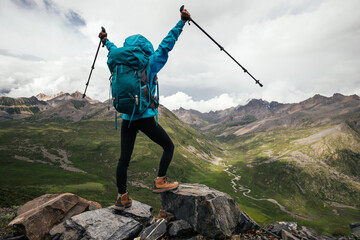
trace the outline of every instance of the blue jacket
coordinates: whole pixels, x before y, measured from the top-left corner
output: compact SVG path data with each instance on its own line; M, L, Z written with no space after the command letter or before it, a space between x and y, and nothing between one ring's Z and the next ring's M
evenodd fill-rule
M156 75L163 67L167 61L168 57L168 53L172 50L185 24L181 19L172 30L171 29L167 36L163 39L156 51L154 51L152 44L146 38L139 34L127 37L123 45L124 47L131 46L139 46L149 57L148 71L149 81L152 85L153 80ZM107 63L110 71L112 72L114 67L112 63L116 62L116 60L111 58L111 51L117 48L117 46L108 40L106 42L106 46L109 52L108 59ZM134 115L132 120L139 120L137 119L152 117L158 114L157 109L148 108L142 115ZM125 120L130 120L131 116L127 114L123 114L122 117ZM149 87L152 89L152 86Z

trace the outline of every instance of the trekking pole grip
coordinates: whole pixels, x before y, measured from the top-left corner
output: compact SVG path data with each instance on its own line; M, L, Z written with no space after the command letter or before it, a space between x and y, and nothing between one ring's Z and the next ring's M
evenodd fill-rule
M190 25L190 21L192 21L191 17L182 17L182 21L183 19L189 21L189 25ZM180 8L180 12L182 12L184 10L184 6L183 4Z
M101 27L102 32L105 32L106 34L106 31L104 27ZM102 47L106 46L105 45L105 43L103 42ZM102 43L102 40L100 40L101 41Z

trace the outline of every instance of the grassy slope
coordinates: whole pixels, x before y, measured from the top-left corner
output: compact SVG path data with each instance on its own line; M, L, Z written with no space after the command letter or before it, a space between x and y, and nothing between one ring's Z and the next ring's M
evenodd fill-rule
M243 208L258 221L268 222L273 219L282 220L292 220L312 227L320 233L327 234L350 234L349 224L360 220L360 207L358 199L360 198L359 177L360 158L358 145L360 141L356 134L335 134L324 137L316 143L308 144L296 144L295 140L304 138L334 126L323 126L318 128L309 128L286 130L280 129L228 140L228 151L232 152L234 157L227 162L232 165L233 171L242 176L239 184L251 188L250 196L257 198L271 198L276 200L290 211L309 220L294 219L289 215L285 215L279 211L278 207L266 201L256 201L245 197L239 192L236 197L239 202L247 201L253 204L252 209L247 209L248 204ZM297 156L293 158L292 153L296 151L313 158L314 162L310 162L305 165L299 164L299 160L307 161ZM337 202L357 207L358 209L334 207L329 202ZM317 154L321 146L323 154ZM333 178L334 172L341 174ZM275 156L276 160L268 161ZM351 150L350 143L354 146Z

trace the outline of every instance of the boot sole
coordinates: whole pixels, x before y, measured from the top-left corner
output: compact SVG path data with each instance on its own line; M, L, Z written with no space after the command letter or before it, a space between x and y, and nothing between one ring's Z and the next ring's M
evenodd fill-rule
M160 193L172 190L176 190L178 187L178 186L174 188L161 188L153 189L152 191L155 193Z

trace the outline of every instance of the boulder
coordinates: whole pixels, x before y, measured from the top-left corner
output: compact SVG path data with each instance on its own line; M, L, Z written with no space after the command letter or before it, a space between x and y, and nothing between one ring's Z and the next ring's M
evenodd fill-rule
M166 233L167 229L167 227L165 219L161 218L163 219L158 219L152 224L146 228L144 230L141 234L140 236L140 240L155 240L159 239Z
M94 239L117 239L134 239L141 232L143 225L139 222L129 217L118 214L112 205L111 207L85 212L75 216L70 219L65 221L62 226L60 225L56 226L49 232L52 239L66 240Z
M48 202L56 197L57 197L61 194L45 194L28 202L21 206L17 209L17 216L18 216L30 210L32 210L47 202Z
M285 230L281 230L281 239L284 240L298 240L300 239L296 237L287 231Z
M170 222L168 226L168 235L171 237L189 236L193 234L194 232L193 228L192 227L189 223L184 220L175 220L177 221Z
M353 235L355 239L360 239L360 223L353 223L349 225L351 226L350 227Z
M148 205L135 200L132 201L132 206L129 208L124 208L126 209L122 211L118 211L114 209L114 213L117 214L132 218L140 222L144 225L147 226L153 218L152 213L152 207Z
M224 238L224 236L230 237L237 226L240 214L240 210L236 202L227 194L208 187L206 185L198 184L181 184L177 190L161 193L161 198L162 208L166 211L174 214L177 220L181 219L187 221L195 231L209 238Z
M56 195L48 194L44 195L29 202L19 209L19 215L8 225L16 227L22 232L31 240L46 239L51 228L62 221L82 212L89 206L89 201L70 193L65 193L63 194L54 194Z
M250 230L256 230L260 229L259 225L250 217L248 216L246 212L242 211L241 211L239 219L239 223L237 228L236 231L236 232L241 233L245 233Z
M315 240L319 238L315 232L311 229L304 226L303 225L301 229L298 233L298 236L303 239Z
M290 233L297 229L297 223L293 222L279 222L275 224L274 224L270 230L270 232L278 236L281 236L282 232L282 230L284 230Z

